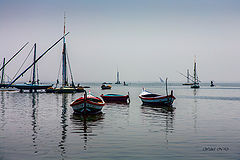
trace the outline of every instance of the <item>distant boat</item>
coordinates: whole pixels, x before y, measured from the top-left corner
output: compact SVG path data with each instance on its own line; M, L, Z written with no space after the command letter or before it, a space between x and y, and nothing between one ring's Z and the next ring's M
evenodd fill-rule
M173 92L172 90L170 95L168 95L167 86L167 79L166 81L166 95L162 95L151 93L152 92L145 90L143 87L143 90L141 94L139 96L140 99L142 100L143 104L155 105L172 106L173 103L176 98L173 96Z
M124 80L123 84L124 86L128 86L128 85Z
M102 84L101 87L101 89L105 90L106 89L111 89L113 87L109 84L110 85Z
M94 113L98 113L101 112L102 109L105 104L105 103L101 98L97 97L94 96L89 93L88 95L86 91L84 91L84 96L81 97L71 103L70 105L73 109L75 113L88 114Z
M113 94L107 94L103 95L103 94L99 97L102 97L105 102L112 103L129 103L130 101L129 96L129 92L128 95Z
M194 64L194 78L193 76L194 80L193 78L193 85L192 83L191 88L200 88L199 81L196 71L196 59L195 57Z
M29 92L33 92L33 91L37 92L37 90L43 90L47 89L47 88L52 86L52 84L42 84L38 83L40 82L38 78L37 79L36 81L36 62L35 64L36 58L36 42L34 45L34 53L33 66L33 70L32 81L30 81L27 83L22 84L18 84L12 85L14 87L21 90L19 91L22 92L25 90L29 90Z
M210 87L214 87L215 86L213 82L214 81L209 82L211 83L210 86Z
M187 70L187 76L186 76L180 72L179 73L183 76L187 78L187 83L183 83L182 85L191 85L191 88L200 88L199 82L201 81L199 80L196 72L196 57L194 60L194 75L193 76L189 74L189 70Z
M187 77L187 82L182 84L183 85L193 85L193 83L190 83L190 78L189 69L187 69L187 74L186 79Z
M113 84L109 82L108 82L104 82L101 84Z
M119 72L117 68L117 80L115 84L121 84L121 83L119 79Z
M9 85L11 84L10 83L6 83L4 78L6 74L5 73L5 68L7 64L19 54L28 43L28 42L16 53L5 63L5 57L3 60L3 65L1 69L0 67L0 71L2 71L1 80L0 84L0 88L4 88L13 87Z
M73 76L71 70L69 60L67 56L66 49L66 40L64 35L63 41L62 61L62 85L61 83L59 88L58 86L59 84L59 80L57 79L56 87L50 87L46 89L46 92L49 93L71 93L80 92L84 92L84 88L81 86L80 85L76 86L75 85L73 80ZM71 76L71 80L72 80L71 84L68 83L67 72L67 61L68 63ZM65 18L66 18L64 14L64 33L65 35Z

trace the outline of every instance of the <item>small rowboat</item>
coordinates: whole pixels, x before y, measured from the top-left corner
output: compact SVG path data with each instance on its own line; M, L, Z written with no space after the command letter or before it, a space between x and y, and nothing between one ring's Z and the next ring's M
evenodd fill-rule
M111 89L112 87L113 86L109 85L102 84L101 88L103 89L101 90L107 89Z
M97 113L101 112L102 109L105 104L105 103L101 98L93 96L94 95L88 94L87 95L86 91L83 91L85 92L84 96L81 97L71 103L70 105L73 109L75 113L81 113L86 114L91 113L89 114L93 113Z
M173 95L173 91L171 91L171 95L167 95L165 96L157 94L154 94L144 89L143 89L142 93L139 96L140 99L142 100L143 104L157 105L161 105L170 106L172 105L174 100L175 100L175 97Z
M130 102L129 95L130 94L126 95L114 94L107 94L103 95L104 94L100 95L101 98L102 96L102 98L105 102L114 103L128 103Z

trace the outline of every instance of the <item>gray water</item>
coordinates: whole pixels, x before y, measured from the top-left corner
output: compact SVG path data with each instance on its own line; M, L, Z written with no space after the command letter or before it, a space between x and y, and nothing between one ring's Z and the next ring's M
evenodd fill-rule
M174 111L169 111L163 108L143 106L138 96L140 94L143 86L154 93L161 93L165 94L165 88L156 83L141 84L129 84L129 86L112 85L112 90L100 90L100 84L86 84L92 87L88 89L93 94L97 96L103 93L112 93L127 94L129 91L131 101L129 105L119 104L108 104L104 106L103 113L97 115L85 117L73 114L73 111L69 104L74 100L81 96L81 93L71 94L31 93L20 93L16 91L0 91L0 160L13 160L34 159L49 160L53 159L70 160L88 159L95 160L113 160L144 159L148 160L155 159L186 159L197 159L201 160L206 159L212 160L231 159L240 159L240 84L217 84L217 86L212 88L207 85L202 85L200 89L194 90L189 88L189 86L182 86L178 84L170 84L169 90L173 89L176 99L173 105L175 109Z

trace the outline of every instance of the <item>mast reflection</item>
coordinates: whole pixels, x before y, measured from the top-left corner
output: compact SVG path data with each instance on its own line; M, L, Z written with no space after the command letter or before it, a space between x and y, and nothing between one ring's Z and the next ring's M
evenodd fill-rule
M60 141L58 146L60 147L61 151L61 156L64 157L64 155L66 152L65 146L65 142L67 137L67 125L68 127L67 122L67 106L68 98L68 94L62 94L62 104L61 109L62 107L61 118L61 122L60 122L62 129L61 137L61 141Z
M32 120L32 124L31 122L33 134L32 135L32 139L34 148L34 152L35 154L38 153L38 146L36 141L38 136L37 128L38 126L37 122L38 112L39 97L39 93L35 92L36 93L31 93L30 96L31 99L32 97L32 116L31 114Z
M1 91L1 106L0 111L1 109L1 114L0 121L1 119L0 129L3 130L4 130L4 127L6 123L5 120L5 95L3 91Z
M173 132L174 130L174 118L175 114L174 112L175 108L174 107L162 106L156 106L142 105L141 110L142 108L142 112L145 117L146 120L150 121L151 125L156 125L160 127L159 130L165 132L165 138L167 145L168 143L168 134Z
M94 134L93 133L91 126L96 126L100 124L104 118L104 113L100 112L101 113L93 114L79 114L73 113L72 117L71 119L73 124L75 125L73 133L77 133L81 133L82 138L84 142L84 147L83 145L84 150L87 150L87 145L90 136L96 136L98 135ZM80 132L79 131L80 129Z

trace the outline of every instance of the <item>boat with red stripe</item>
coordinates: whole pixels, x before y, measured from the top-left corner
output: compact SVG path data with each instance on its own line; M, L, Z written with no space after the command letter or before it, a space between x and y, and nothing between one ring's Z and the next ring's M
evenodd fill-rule
M144 89L143 89L142 93L139 96L140 99L142 100L143 104L147 104L160 105L164 105L171 106L176 98L173 96L173 92L172 90L170 95L162 95L151 93L151 92Z
M81 97L71 103L70 105L73 109L75 113L81 113L85 114L92 113L97 113L101 112L102 109L105 104L105 103L101 98L93 96L93 95L89 93L88 95L86 92L86 90L84 96Z

